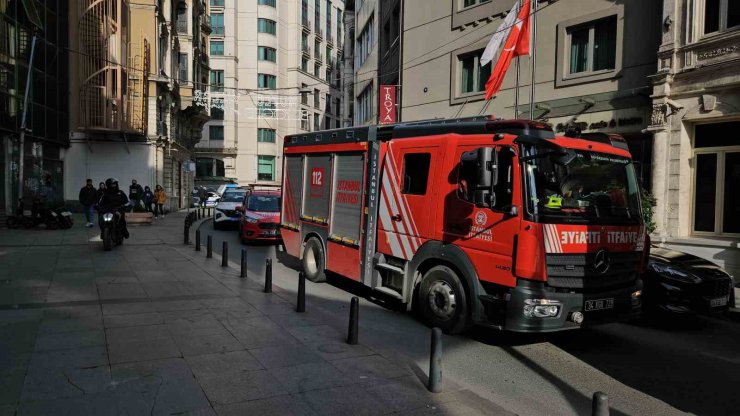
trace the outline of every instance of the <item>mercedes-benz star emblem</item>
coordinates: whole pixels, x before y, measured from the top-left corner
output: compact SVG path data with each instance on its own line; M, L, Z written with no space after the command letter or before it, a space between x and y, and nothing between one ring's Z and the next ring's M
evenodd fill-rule
M603 274L607 272L610 266L610 261L608 253L605 249L602 249L595 253L593 265L594 269L597 273Z

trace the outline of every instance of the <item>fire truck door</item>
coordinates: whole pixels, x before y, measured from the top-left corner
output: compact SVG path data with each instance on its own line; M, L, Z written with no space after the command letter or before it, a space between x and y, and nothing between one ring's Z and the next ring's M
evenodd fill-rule
M439 165L441 156L436 146L422 146L406 143L391 142L388 147L383 168L382 183L379 214L380 214L380 231L378 241L380 250L399 258L411 259L423 242L430 237L435 213L433 201L437 192L433 182L435 166Z
M468 255L482 280L511 285L515 282L512 272L512 260L515 236L519 226L519 219L509 214L510 206L517 203L520 196L517 190L519 183L517 179L518 170L512 149L503 146L494 148L497 158L499 177L499 184L494 187L495 201L494 206L488 207L476 206L474 192L476 182L475 173L466 168L462 162L458 162L456 171L443 186L443 233L444 241L457 245ZM455 149L454 159L460 161L464 153L474 151L481 146L460 146Z

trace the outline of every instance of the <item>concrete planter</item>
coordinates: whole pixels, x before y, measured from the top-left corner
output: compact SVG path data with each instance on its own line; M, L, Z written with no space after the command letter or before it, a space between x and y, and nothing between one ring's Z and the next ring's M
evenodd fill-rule
M149 212L131 212L126 214L126 220L127 224L134 225L150 225L153 223L154 217L153 213Z

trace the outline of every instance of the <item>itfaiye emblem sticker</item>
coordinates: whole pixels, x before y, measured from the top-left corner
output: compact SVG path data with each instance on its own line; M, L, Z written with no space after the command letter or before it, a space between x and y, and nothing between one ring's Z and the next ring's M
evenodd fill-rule
M487 216L485 212L483 211L478 211L475 217L475 221L476 225L480 226L484 226L487 222Z

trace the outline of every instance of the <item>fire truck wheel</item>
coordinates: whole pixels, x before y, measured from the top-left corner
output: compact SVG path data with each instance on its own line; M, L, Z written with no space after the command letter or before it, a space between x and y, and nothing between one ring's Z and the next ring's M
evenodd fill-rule
M307 242L304 249L303 258L303 269L306 275L306 278L312 282L321 283L326 281L325 266L325 257L323 248L318 238L312 237Z
M429 326L441 328L445 333L456 334L463 332L468 329L470 320L468 308L467 296L464 287L456 273L450 268L446 266L435 266L425 273L419 289L419 309L424 320Z

